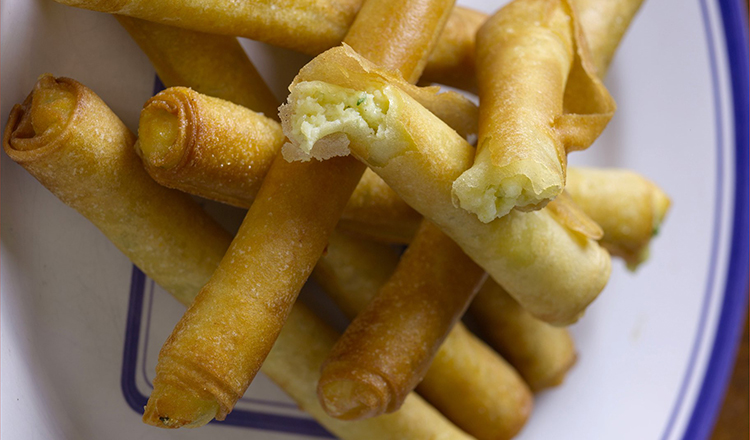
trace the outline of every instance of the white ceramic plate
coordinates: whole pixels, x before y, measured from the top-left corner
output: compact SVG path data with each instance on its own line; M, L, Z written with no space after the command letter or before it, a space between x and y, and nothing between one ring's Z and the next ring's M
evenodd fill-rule
M746 14L739 0L647 0L622 44L606 80L620 108L597 145L572 157L572 162L632 168L658 182L673 198L673 207L652 248L652 259L634 275L618 261L609 286L573 330L581 358L562 387L538 395L534 413L519 439L703 439L709 433L728 379L747 298L748 238L748 71ZM165 431L142 425L139 412L148 396L158 349L184 309L135 269L90 223L56 199L21 168L2 155L1 277L0 320L2 439L166 439L170 438L285 439L327 434L263 376L256 381L227 421L196 430ZM0 5L2 122L14 103L22 101L39 75L45 72L77 79L97 92L132 129L136 128L139 110L154 89L154 73L148 61L111 16L61 6L49 0L4 0ZM247 41L245 47L279 96L306 57ZM500 5L478 0L465 4L490 12ZM238 212L225 210L221 215L231 217ZM314 294L308 300L325 301Z

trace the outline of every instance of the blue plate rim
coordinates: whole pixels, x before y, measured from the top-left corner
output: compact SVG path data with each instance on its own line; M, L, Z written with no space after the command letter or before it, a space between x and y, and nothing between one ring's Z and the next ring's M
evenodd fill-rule
M735 163L734 211L732 221L732 236L729 264L719 322L703 381L683 438L688 440L709 438L715 424L733 369L748 304L748 268L750 264L750 224L748 212L749 188L748 177L750 121L748 115L750 105L748 80L749 75L748 34L747 12L741 0L718 0L729 64L733 102L732 109L734 125ZM705 10L706 0L701 0L701 7Z

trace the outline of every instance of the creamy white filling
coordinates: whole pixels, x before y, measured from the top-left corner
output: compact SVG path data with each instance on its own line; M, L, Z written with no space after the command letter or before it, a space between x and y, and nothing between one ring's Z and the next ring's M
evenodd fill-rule
M389 108L388 87L381 91L377 89L360 91L318 81L300 82L294 89L282 114L286 112L288 120L284 125L285 133L291 142L286 144L282 151L286 160L308 160L312 158L323 160L336 156L349 155L348 139L345 135L357 138L367 138L371 141L383 140L387 135L386 116Z

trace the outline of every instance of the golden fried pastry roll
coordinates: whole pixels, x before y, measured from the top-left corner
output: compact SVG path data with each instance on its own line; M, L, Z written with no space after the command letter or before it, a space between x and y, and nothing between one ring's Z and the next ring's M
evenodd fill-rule
M359 14L366 19L357 18L346 35L345 42L365 57L378 65L398 71L403 79L410 83L416 83L425 68L428 58L438 42L441 32L424 32L423 26L426 22L434 29L442 30L453 8L453 1L417 0L409 0L406 6L400 2L395 2L384 0L370 0L363 3ZM389 38L382 37L395 35L406 44L396 44ZM372 31L377 28L377 34Z
M621 40L635 15L638 11L644 0L571 0L577 10L582 29L590 49L592 63L595 67L600 77L604 77L611 61Z
M574 10L567 0L515 0L489 19L477 33L477 72L481 105L478 145L474 164L457 179L453 186L454 204L475 214L485 223L505 215L514 208L526 211L539 209L563 191L568 151L586 149L605 128L615 109L614 102L596 74Z
M368 305L354 319L332 350L322 369L318 390L321 401L328 414L341 419L352 420L372 417L397 410L405 398L422 379L439 347L485 278L485 273L466 256L460 248L429 222L424 222L400 262L398 269Z
M350 49L343 47L328 51L303 68L293 84L288 102L281 110L282 126L291 143L283 147L316 150L318 138L324 137L327 148L344 154L350 152L383 178L404 200L445 232L534 316L561 326L576 321L605 285L611 272L609 254L589 237L561 223L557 215L546 209L527 213L514 211L507 216L488 223L480 222L475 215L453 205L451 199L451 183L473 162L474 150L468 143L389 79L388 73L377 69ZM341 121L341 103L355 102L364 95L369 98L368 105L348 114L348 119ZM340 67L331 73L326 66L333 62ZM309 131L300 129L305 123L310 125Z
M623 258L632 270L648 258L648 246L652 237L658 234L659 228L670 206L670 199L657 185L636 173L625 170L582 168L570 168L567 190L578 205L601 226L604 233L601 243L612 255Z
M124 16L116 16L119 23L124 27L150 60L163 84L167 87L181 86L190 87L202 94L230 101L274 119L278 119L277 100L235 37L197 32Z
M279 124L273 120L239 105L217 98L204 95L186 87L172 87L161 92L147 101L141 113L139 125L139 139L135 147L149 174L162 185L237 206L250 206L246 201L254 199L264 176L284 142L284 137Z
M215 34L244 37L314 55L341 42L360 7L362 0L292 0L270 1L192 0L167 1L163 0L55 0L60 3L81 8L142 19L168 25L178 26L186 29Z
M448 418L462 429L480 440L508 439L518 432L529 416L533 399L528 388L516 371L501 357L472 334L459 321L440 347L417 390L423 396ZM390 276L398 263L398 255L390 246L353 239L342 234L332 234L327 254L320 260L314 272L315 277L344 312L351 317L363 310ZM403 410L408 403L408 399L396 414Z
M339 438L346 440L391 440L414 439L455 440L468 440L472 438L444 418L445 417L414 393L408 396L401 410L395 413L360 421L342 421L331 417L326 414L315 396L315 388L319 375L319 366L323 361L336 340L338 335L301 304L297 304L292 310L288 320L262 368L271 378L291 395L303 410L309 413L325 427Z
M3 137L3 147L10 158L20 164L62 201L78 211L93 223L126 255L148 275L182 302L188 305L194 284L205 283L215 267L211 261L220 259L229 243L225 234L187 194L161 187L147 175L133 149L135 137L101 100L89 89L74 80L43 74L23 104L13 107ZM192 235L201 230L205 242L195 242Z
M562 383L566 373L574 365L576 358L574 343L567 329L552 326L533 317L521 307L496 283L490 280L480 289L470 307L470 311L488 344L496 350L514 366L532 390L536 391Z
M199 426L214 418L223 419L253 379L274 343L302 286L325 247L327 240L365 168L353 158L337 158L327 162L287 163L279 154L267 173L257 197L218 269L180 321L160 352L153 392L147 404L144 421L161 427ZM366 55L369 48L375 53L383 53L373 44L382 39L384 29L421 28L429 34L438 34L444 19L431 13L434 7L449 14L451 2L447 0L422 1L400 3L403 9L371 8L369 14L360 14L352 27L368 26L372 31L368 39L360 35L356 40ZM393 63L410 60L409 53L401 50L411 39L411 34L391 36L391 43L399 49L400 57L388 58ZM388 21L409 20L408 26L395 26ZM420 47L413 47L414 53L430 53ZM433 38L420 40L424 44L432 44ZM408 13L416 9L424 12L420 14ZM379 17L386 11L394 16Z
M431 54L425 70L420 80L427 82L434 82L469 91L476 92L475 69L475 34L487 18L487 14L467 8L456 6L447 22L436 47Z
M349 195L364 169L350 166L348 158L316 163L316 167L303 167L288 163L278 155L236 236L218 268L176 327L160 352L153 391L146 407L143 421L161 427L199 426L215 418L223 420L248 387L271 348L301 288L323 250ZM290 176L303 182L316 181L316 185L291 185Z

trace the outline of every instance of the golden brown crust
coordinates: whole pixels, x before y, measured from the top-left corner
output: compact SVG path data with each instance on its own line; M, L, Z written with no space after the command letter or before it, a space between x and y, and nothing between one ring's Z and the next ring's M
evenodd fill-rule
M593 64L600 77L604 77L620 42L635 15L638 11L644 0L611 0L607 1L591 0L571 0L578 11L582 29L590 49Z
M472 334L459 322L449 334L434 359L424 379L416 390L457 425L479 440L506 440L514 437L523 427L530 416L533 405L533 397L525 382L512 366L478 338Z
M440 36L439 32L425 32L425 23L429 23L427 28L443 29L453 8L453 0L411 0L407 2L395 2L388 0L369 0L364 2L359 13L361 18L355 20L343 41L357 50L359 54L383 68L396 70L407 82L414 83L420 78L428 59Z
M278 101L256 69L235 37L202 33L124 16L116 16L119 23L124 27L150 60L163 84L167 87L181 86L190 87L200 93L230 101L274 119L278 119Z
M439 83L476 93L475 68L475 34L487 18L487 14L467 8L456 6L447 22L436 47L431 54L420 81Z
M533 391L538 391L547 387L559 385L576 360L574 343L567 329L552 326L533 317L521 307L496 283L489 280L480 290L469 308L486 341L515 367Z
M186 192L237 206L248 207L260 187L262 180L285 139L278 123L246 108L217 98L213 98L184 87L173 87L161 92L147 101L141 113L139 133L140 138L135 149L141 157L148 172L156 181L166 186L180 189ZM162 154L162 148L154 145L162 141L162 132L167 129L174 129L180 133ZM164 113L171 117L165 121Z
M509 439L522 428L529 415L533 399L528 388L516 371L504 360L467 330L461 323L457 323L441 345L417 390L424 397L447 417L468 433L481 440ZM366 306L392 274L398 263L398 255L390 246L353 239L341 234L333 234L326 256L319 261L314 273L318 282L323 286L334 301L348 316L353 317Z
M405 397L422 379L440 345L459 318L485 277L484 271L471 261L456 244L429 222L424 222L401 260L394 274L373 299L356 317L336 344L323 367L318 392L325 409L331 416L347 419L359 419L397 410ZM360 393L354 385L351 393L340 392L341 388L355 381L365 388Z
M93 92L73 80L44 76L24 104L14 108L4 134L3 145L9 156L18 161L54 193L95 223L108 237L148 274L184 304L190 304L217 266L232 238L188 196L156 185L140 167L132 148L133 136ZM434 409L417 397L410 397L398 414L362 422L344 423L326 416L317 403L315 391L320 364L337 336L302 305L296 305L262 370L332 432L344 440L427 438L454 440L469 440L468 436L447 421ZM43 89L57 92L65 98L72 96L71 117L65 119L65 105L34 109L33 98ZM217 410L212 395L208 401L201 399L207 395L200 389L181 394L194 401L192 407L207 407L208 412ZM149 419L155 423L174 427L201 419L206 414L198 412L187 419ZM217 385L201 376L201 383L210 388ZM40 133L33 130L43 125L50 129ZM160 405L160 412L176 412Z
M262 369L271 379L292 395L301 408L313 416L327 429L339 438L346 440L391 440L414 439L455 440L470 440L470 437L447 420L439 412L413 393L406 400L401 410L395 413L361 421L343 421L332 418L324 412L315 395L315 389L319 374L319 367L335 342L337 335L317 317L301 304L296 304L275 345Z
M271 348L301 288L322 252L350 194L365 168L350 158L303 164L287 163L278 155L266 176L256 199L219 267L180 321L160 352L153 392L146 409L146 420L153 420L163 379L168 383L176 382L206 390L191 379L195 375L209 379L218 385L209 390L220 407L215 417L223 419L251 382ZM180 408L184 414L160 414L155 418L184 419L196 413L193 408ZM185 394L192 388L183 388ZM294 180L305 184L295 185Z
M269 170L258 194L222 263L186 313L161 351L154 392L149 400L144 418L157 410L153 403L160 400L159 387L160 377L187 376L184 366L188 364L193 371L200 371L205 366L211 368L211 374L228 387L217 391L229 391L213 397L221 405L216 415L220 419L231 410L238 390L244 391L256 374L277 336L301 287L324 249L327 240L365 168L353 158L338 158L323 162L287 163L279 155ZM437 34L440 30L440 22L426 12L423 27ZM195 408L180 408L180 414L159 414L159 417L185 419L196 414ZM375 25L371 30L374 35L383 35ZM357 20L368 20L368 16L359 14ZM413 47L414 52L423 52L423 47ZM392 41L404 41L395 36ZM404 18L397 14L393 20ZM252 286L247 295L246 286Z
M132 0L58 0L59 3L94 10L133 17L202 32L233 36L240 36L314 55L339 43L343 38L361 6L362 0L294 0L237 2L230 0L216 0L206 1L192 0L170 1Z

